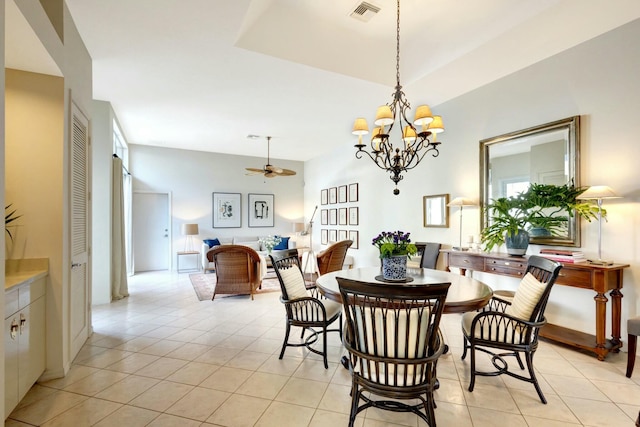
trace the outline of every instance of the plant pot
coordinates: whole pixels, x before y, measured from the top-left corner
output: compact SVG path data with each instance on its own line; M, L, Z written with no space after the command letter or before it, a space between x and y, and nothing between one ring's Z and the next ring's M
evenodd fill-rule
M520 229L517 233L510 236L508 232L505 235L505 242L508 254L514 256L525 256L529 243L529 234L527 231Z
M387 258L382 258L382 267L383 277L388 280L401 280L406 279L407 265L407 255L395 255Z

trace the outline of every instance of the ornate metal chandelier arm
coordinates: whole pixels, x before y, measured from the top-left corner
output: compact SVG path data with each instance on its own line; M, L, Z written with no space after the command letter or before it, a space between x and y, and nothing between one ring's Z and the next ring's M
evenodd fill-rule
M358 145L355 146L359 149L356 151L355 155L357 159L361 159L363 153L367 155L379 168L383 170L387 170L386 163L385 165L384 161L382 166L378 160L379 156L377 153L376 157L372 156L368 151L362 149L362 146Z

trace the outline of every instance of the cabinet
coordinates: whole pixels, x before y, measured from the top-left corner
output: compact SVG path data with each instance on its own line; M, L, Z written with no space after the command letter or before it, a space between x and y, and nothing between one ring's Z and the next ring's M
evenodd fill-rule
M5 291L5 332L4 336L5 354L5 413L7 417L45 370L45 292L46 276L39 275L40 277L25 280Z
M596 321L595 328L595 335L569 329L559 325L547 324L540 330L540 336L552 340L595 353L600 361L604 360L607 354L613 351L618 352L622 345L620 333L622 288L623 284L623 271L629 264L615 264L607 266L594 265L587 263L564 263L555 284L592 290L597 294L594 296ZM478 271L514 277L522 277L526 269L527 263L527 257L513 257L505 254L466 252L443 250L447 270L451 267L459 268L462 275L468 270ZM606 318L608 301L607 292L612 301L611 308L611 339L606 338L607 322Z

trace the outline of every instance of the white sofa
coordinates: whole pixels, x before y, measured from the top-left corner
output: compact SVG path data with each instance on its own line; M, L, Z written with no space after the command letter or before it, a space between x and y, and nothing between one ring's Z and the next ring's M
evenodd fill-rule
M218 238L220 244L232 244L248 246L255 250L261 255L266 258L267 256L267 251L262 249L259 238L267 236L234 236L236 237ZM212 248L205 241L214 239L203 239L202 248L202 261L203 271L205 272L214 270L213 263L209 263L206 254ZM293 237L285 236L280 236L283 238L288 239L288 249L292 249L296 248L296 242Z

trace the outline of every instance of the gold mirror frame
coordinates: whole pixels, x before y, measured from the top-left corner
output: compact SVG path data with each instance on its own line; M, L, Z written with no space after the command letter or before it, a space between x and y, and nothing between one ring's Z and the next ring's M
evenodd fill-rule
M449 194L441 194L437 195L423 196L423 223L424 227L447 228L449 227Z
M565 119L505 134L480 141L480 186L481 230L487 225L488 219L484 208L492 198L505 197L504 186L522 184L523 177L498 176L491 169L492 159L511 157L515 159L516 155L528 155L529 161L529 182L534 182L546 184L563 184L573 181L574 185L579 187L580 116L574 116ZM564 153L560 153L551 157L545 157L544 166L553 163L562 165L564 175L551 171L541 172L544 168L540 167L539 179L531 178L534 174L533 160L535 156L531 154L531 147L539 147L550 142L559 143L561 140L564 147ZM580 247L580 218L574 215L569 221L566 236L531 237L530 244ZM559 151L555 149L547 151ZM559 135L562 139L558 140Z

